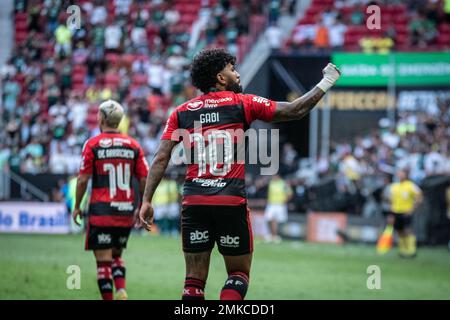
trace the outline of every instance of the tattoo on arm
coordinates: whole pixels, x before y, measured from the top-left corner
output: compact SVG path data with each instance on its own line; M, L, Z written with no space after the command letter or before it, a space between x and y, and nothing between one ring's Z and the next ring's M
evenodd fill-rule
M310 112L316 105L325 94L325 92L321 89L316 86L311 90L295 100L291 102L277 102L276 110L272 122L277 122L294 120L298 120L302 118Z
M143 199L143 201L147 201L151 202L153 195L161 180L164 175L166 169L171 157L171 152L173 148L177 143L173 141L167 140L162 140L156 155L154 159L147 177L147 179Z

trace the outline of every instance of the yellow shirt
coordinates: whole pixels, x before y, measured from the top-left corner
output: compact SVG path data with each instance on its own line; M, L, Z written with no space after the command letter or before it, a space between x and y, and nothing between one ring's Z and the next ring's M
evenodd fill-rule
M120 123L119 124L118 128L121 133L127 135L128 133L129 128L130 124L130 118L129 120L128 116L124 115Z
M415 203L417 197L420 193L420 189L411 181L407 180L405 181L392 184L391 189L391 211L398 214L407 214L412 213Z
M169 187L169 199L170 203L177 203L178 201L179 190L177 184L175 180L171 180L167 183L169 184L168 189Z
M60 25L55 31L55 35L56 39L59 44L63 44L70 43L71 39L71 31L64 25Z
M268 196L268 203L271 204L284 204L287 202L288 198L292 193L292 191L289 186L284 182L286 181L279 179L281 180L272 180L269 185Z
M152 199L152 203L154 206L167 205L168 205L170 201L169 194L169 181L165 179L162 179L160 183L155 191L155 192Z

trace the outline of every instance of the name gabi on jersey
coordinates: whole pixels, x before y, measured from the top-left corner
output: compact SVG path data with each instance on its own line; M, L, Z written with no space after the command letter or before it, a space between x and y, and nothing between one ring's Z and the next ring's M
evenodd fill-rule
M219 117L219 113L218 112L214 112L212 113L200 114L200 123L202 124L218 122L220 121Z
M223 181L223 179L222 178L216 179L210 179L194 178L192 181L196 183L202 184L200 185L203 187L225 187L227 183Z
M134 159L135 157L135 153L133 150L127 149L100 149L102 150L98 150L98 158L100 159L115 158Z

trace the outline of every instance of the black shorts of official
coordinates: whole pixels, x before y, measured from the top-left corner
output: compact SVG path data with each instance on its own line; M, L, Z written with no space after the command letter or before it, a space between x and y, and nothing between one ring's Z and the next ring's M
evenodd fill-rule
M210 251L217 242L219 252L223 255L232 256L250 254L253 250L253 237L249 211L246 205L232 206L223 206L191 205L182 207L181 216L181 227L183 246L183 252L192 253Z
M412 215L410 214L395 214L394 212L394 229L398 231L402 231L406 229L411 227L412 223Z
M86 231L86 235L85 250L99 250L115 248L118 249L126 248L131 229L131 227L112 227L96 226L89 224Z

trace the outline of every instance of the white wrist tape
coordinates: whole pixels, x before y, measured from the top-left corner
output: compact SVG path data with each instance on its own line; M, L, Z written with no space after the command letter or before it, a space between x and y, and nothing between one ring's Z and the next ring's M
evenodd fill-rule
M327 92L334 84L334 82L328 79L324 78L317 84L317 88L318 87L325 92Z

